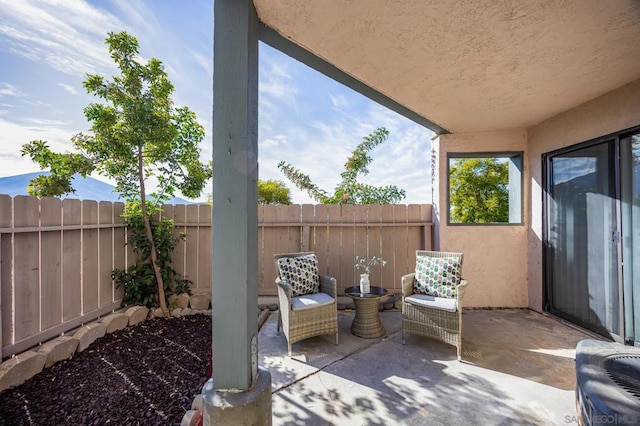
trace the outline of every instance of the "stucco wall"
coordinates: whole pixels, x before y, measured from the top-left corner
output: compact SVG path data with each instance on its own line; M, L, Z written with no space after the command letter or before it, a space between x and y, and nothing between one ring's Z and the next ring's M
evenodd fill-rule
M525 214L523 225L448 226L446 218L447 168L447 153L524 151L524 166L523 175L525 184L529 179L527 152L527 134L525 130L515 130L470 134L454 134L442 135L434 141L434 148L438 154L438 164L436 170L438 181L437 187L434 191L434 213L439 215L439 230L437 246L442 251L464 252L463 275L470 283L465 297L464 307L528 307L527 274L527 231L529 222L527 213L528 185L524 185Z
M537 311L542 311L543 294L542 285L542 154L629 128L640 125L640 79L571 110L549 119L529 129L528 134L528 145L531 195L528 214L531 221L531 225L528 237L528 257L529 307Z

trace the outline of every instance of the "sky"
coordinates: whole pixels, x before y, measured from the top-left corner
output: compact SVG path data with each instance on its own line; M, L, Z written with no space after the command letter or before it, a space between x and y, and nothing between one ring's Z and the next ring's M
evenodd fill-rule
M81 86L87 72L109 77L118 73L104 42L108 32L126 31L138 39L142 60L154 57L162 61L175 90L173 99L176 106L186 106L195 112L206 133L202 148L201 161L210 161L212 154L213 0L176 1L172 0L0 0L0 177L39 171L38 166L20 154L22 145L36 139L47 140L52 150L71 151L71 137L78 132L88 132L90 126L83 114L83 108L97 100ZM408 196L401 203L431 203L431 131L378 104L260 42L259 51L259 119L258 142L259 179L280 179L291 189L293 203L314 203L305 192L298 190L276 167L282 159L308 175L315 184L331 193L338 183L347 158L363 138L379 127L386 127L390 133L388 141L371 151L370 173L360 180L373 185L395 185L405 190ZM205 200L212 187L210 182L200 201Z

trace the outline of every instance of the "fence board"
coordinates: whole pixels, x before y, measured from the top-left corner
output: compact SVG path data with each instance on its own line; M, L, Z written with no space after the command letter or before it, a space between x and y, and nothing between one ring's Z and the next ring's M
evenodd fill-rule
M177 273L181 275L187 275L186 270L186 241L181 241L174 250L172 259L172 266ZM185 225L186 221L186 207L183 205L177 205L170 208L173 212L172 217L176 225L173 236L178 238L181 232L186 234L187 230Z
M211 254L212 250L212 206L208 204L199 205L198 220L199 225L198 230L198 249L197 253L198 259L198 275L196 285L197 291L211 291L212 287L212 258Z
M295 225L286 227L287 232L286 235L286 243L285 241L286 252L293 252L302 251L301 242L301 231L299 226L301 214L301 205L290 205L283 208L282 209L285 215L285 221L288 223L294 223Z
M114 226L112 236L113 234L113 269L126 269L127 265L126 230L123 226L124 222L122 215L124 211L124 203L120 202L113 203L113 220ZM116 288L114 281L113 283L113 300L116 301L121 302L124 294L124 288Z
M41 247L40 255L41 259L41 279L40 283L41 291L40 307L41 315L41 321L40 330L45 330L54 326L60 323L62 315L62 279L61 275L62 253L61 247L62 239L61 232L50 231L40 233ZM62 203L60 199L47 197L40 200L41 207L40 222L40 226L54 226L62 224Z
M357 280L354 277L354 261L356 256L355 243L355 228L354 224L355 212L355 206L351 205L341 205L341 211L340 222L346 226L341 227L341 245L340 256L338 260L340 265L340 269L338 285L339 289L338 293L343 294L346 287L355 285Z
M339 294L341 288L347 287L352 284L345 285L342 280L341 271L342 241L342 237L343 227L330 226L332 225L341 223L342 206L338 205L330 205L325 207L327 208L327 251L328 255L327 268L327 274L336 278Z
M98 309L99 303L98 295L99 283L99 275L98 242L99 229L83 229L82 236L82 314ZM82 203L82 225L89 226L98 224L98 206L96 201L83 200Z
M370 205L367 211L367 221L372 225L368 227L368 255L370 259L373 255L386 260L382 248L382 228L380 225L381 221L382 207L381 205ZM389 279L388 273L386 268L380 264L371 268L371 285L380 286L389 289L393 287L393 280Z
M316 253L321 259L324 259L324 266L319 272L324 275L329 275L329 270L331 270L334 259L330 252L330 246L329 242L331 237L330 232L331 228L328 224L329 206L325 205L315 205L313 218L310 220L315 224L311 238L310 249Z
M99 274L98 278L99 286L98 296L100 308L107 306L114 302L113 281L111 277L111 272L114 266L113 261L114 237L113 232L113 228L104 228L99 230L98 238L99 242L98 246L99 260ZM104 225L108 224L113 225L114 221L113 212L113 203L102 201L98 205L98 220L100 224Z
M14 257L13 262L15 266L14 273L14 319L15 323L14 342L37 333L40 328L40 290L39 237L37 233L14 234ZM39 202L38 198L17 195L14 199L14 226L19 227L37 227L39 223Z
M67 230L62 232L63 255L62 260L63 297L62 320L67 321L82 315L82 254L81 250L82 234L82 230ZM62 221L63 225L82 225L82 208L81 201L76 199L65 199L62 203L63 214Z
M369 246L369 237L370 227L366 226L354 227L353 226L354 240L353 256L344 258L342 260L344 264L345 270L350 268L353 273L351 280L351 285L359 285L360 275L365 272L361 269L355 269L355 256L367 258L374 255L379 255L378 251ZM369 205L355 205L354 208L354 223L361 223L368 224ZM376 269L371 269L371 274L370 279L372 280L371 285L379 285L379 277L376 273Z
M300 206L300 220L302 224L301 235L301 243L300 250L304 252L309 251L313 251L311 246L312 242L311 234L313 231L314 226L309 224L316 222L314 205L306 204Z
M394 235L398 228L389 226L380 226L380 233L381 257L388 262L383 269L382 276L382 280L385 288L400 288L400 278L399 274L403 269L398 268L396 263L395 240ZM379 211L379 220L380 224L394 223L394 205L381 205Z
M11 233L0 234L0 269L0 362L3 356L3 347L8 346L11 342L13 338L13 297L14 289L12 275L13 253L13 237ZM13 217L12 213L13 207L13 202L12 198L6 195L0 195L0 227L5 228L11 228Z
M185 247L185 272L186 278L190 279L196 284L194 289L198 289L197 284L199 282L198 271L198 258L199 246L199 211L198 205L185 205L186 209L185 213L186 223L190 225L185 227L186 240L183 243ZM207 289L203 289L203 291L208 291Z
M280 253L277 243L276 236L280 229L275 227L263 226L258 234L261 239L259 242L259 248L262 248L262 254L258 253L259 260L258 287L260 294L277 294L274 281L276 276L273 258L273 254ZM271 224L276 221L276 214L277 206L265 205L259 211L259 223Z

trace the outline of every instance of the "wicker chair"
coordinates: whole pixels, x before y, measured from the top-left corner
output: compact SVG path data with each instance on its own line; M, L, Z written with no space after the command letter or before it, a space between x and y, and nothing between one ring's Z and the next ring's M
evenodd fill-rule
M327 334L335 334L335 344L338 345L337 294L337 283L335 278L327 276L319 275L320 288L318 293L310 295L295 297L293 295L292 285L281 278L278 260L285 257L292 258L315 254L312 252L274 254L277 276L276 281L278 294L279 312L279 317L277 329L278 333L283 329L288 343L288 353L291 357L293 343L311 337ZM316 303L317 299L321 303Z
M402 277L402 343L406 343L405 334L416 334L439 340L452 345L456 346L458 359L460 362L462 351L462 301L467 285L467 281L462 279L456 287L456 296L451 298L436 297L424 295L414 295L415 272ZM417 261L420 256L440 258L447 257L457 258L461 268L463 259L463 253L423 251L416 251Z

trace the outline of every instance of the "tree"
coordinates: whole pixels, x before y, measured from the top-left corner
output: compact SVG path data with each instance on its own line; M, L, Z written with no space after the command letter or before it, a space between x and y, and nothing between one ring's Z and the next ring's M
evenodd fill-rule
M122 194L129 205L138 203L147 240L150 248L149 255L158 288L158 301L165 315L169 315L165 298L163 277L158 262L151 224L149 217L159 209L160 203L179 190L187 197L197 198L212 173L211 165L200 163L198 145L204 137L204 129L197 121L195 114L186 107L174 108L171 96L174 90L161 62L154 57L144 64L136 60L139 50L137 39L125 32L116 33L110 32L106 40L112 58L121 72L107 81L100 75L88 74L83 84L88 93L95 95L106 103L92 103L83 110L87 120L92 123L92 135L79 133L72 138L72 144L78 153L54 153L45 141L33 141L22 146L22 156L27 155L43 169L50 168L50 175L37 177L30 182L29 193L39 196L58 196L73 191L70 180L73 174L78 173L85 177L95 171L116 181L116 191ZM159 189L157 193L147 194L145 181L152 176L156 177Z
M291 195L289 190L282 181L274 180L258 180L257 186L258 196L258 204L289 205L291 204Z
M292 204L290 191L282 181L274 180L259 180L257 182L257 186L258 204L287 205ZM213 199L212 194L208 194L207 203L213 205Z
M495 158L466 158L454 160L450 168L450 201L451 209L450 213L451 221L457 223L476 223L509 222L509 196L508 189L509 167L507 162L501 162Z
M368 167L372 160L369 153L372 149L386 141L389 134L387 129L381 127L365 137L352 153L345 164L344 170L341 174L341 181L336 187L332 195L321 189L311 181L310 177L304 174L291 165L283 161L279 162L278 167L289 180L300 189L306 191L312 199L322 204L396 204L405 197L405 191L392 185L384 186L374 186L358 182L359 175L365 175L369 173Z

